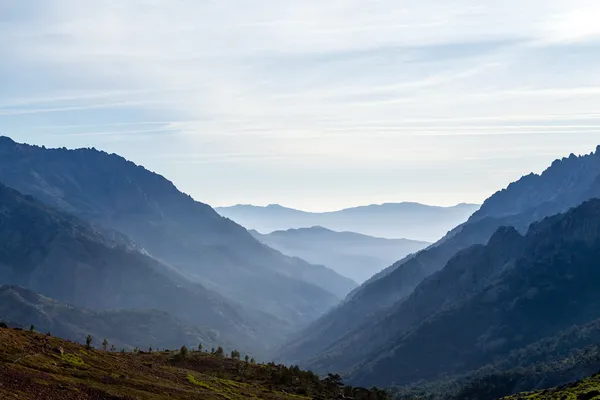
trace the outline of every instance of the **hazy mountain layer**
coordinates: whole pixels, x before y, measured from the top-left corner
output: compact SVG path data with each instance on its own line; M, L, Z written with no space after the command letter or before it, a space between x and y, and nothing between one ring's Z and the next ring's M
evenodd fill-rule
M244 228L220 216L209 206L195 201L164 178L118 156L91 149L70 150L64 149L51 149L15 143L8 138L0 138L0 180L24 193L32 195L46 203L76 215L101 227L124 233L154 257L168 263L192 279L248 307L259 309L291 324L303 324L312 320L336 304L353 285L349 280L296 258L287 257L255 240ZM322 279L323 274L327 274L328 279Z
M387 203L387 204L356 207L333 212L313 213L288 208L277 205L271 205L264 207L245 205L240 205L229 207L217 207L216 211L220 214L233 220L249 229L253 229L263 233L269 233L274 231L315 226L321 226L331 230L355 232L371 236L389 238L407 238L423 241L436 241L457 225L467 220L472 213L478 209L480 205L468 204L461 204L451 207L443 207L431 206L415 203Z
M334 270L338 273L359 282L363 282L398 259L422 249L429 243L402 239L388 239L373 237L352 232L337 232L321 227L310 227L312 228L291 229L284 231L276 231L266 235L262 235L256 231L251 231L252 235L263 243L287 255L299 257L311 263L324 265Z
M192 324L206 326L215 329L225 342L243 345L250 351L264 350L270 342L278 338L287 325L267 314L242 307L196 283L192 283L172 268L144 254L108 239L90 225L76 217L51 208L32 198L0 184L0 284L18 285L68 304L96 310L133 309L155 309L165 311Z

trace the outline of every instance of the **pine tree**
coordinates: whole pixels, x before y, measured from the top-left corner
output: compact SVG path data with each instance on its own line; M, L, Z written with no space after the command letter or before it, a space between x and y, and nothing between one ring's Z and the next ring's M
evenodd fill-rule
M202 352L203 347L201 343L199 344L198 345L198 351L201 352Z
M35 331L35 327L32 323L29 330L31 331L29 332L34 332Z
M247 364L249 361L249 356L247 355L246 354L244 359Z
M223 357L224 355L224 351L222 347L220 346L219 346L216 351L215 354L216 355L219 357Z
M183 359L187 358L188 354L188 349L185 345L181 347L180 351L180 355Z
M93 341L93 339L91 335L88 335L86 338L86 348L89 350L91 350L91 346Z
M109 344L106 338L104 338L102 345L104 352L108 351L107 350L108 344Z

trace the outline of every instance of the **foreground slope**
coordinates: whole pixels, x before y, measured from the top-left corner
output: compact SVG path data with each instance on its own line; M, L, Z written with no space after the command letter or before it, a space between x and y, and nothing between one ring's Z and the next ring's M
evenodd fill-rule
M185 352L166 351L150 353L125 353L88 349L80 345L50 336L0 327L0 398L13 399L77 400L194 399L222 399L233 400L250 398L271 399L338 399L342 393L357 400L382 400L389 398L383 391L339 386L336 378L321 380L314 374L295 368L272 364L257 364L189 350Z
M255 240L244 228L218 215L210 206L195 201L163 177L118 156L91 149L49 149L17 143L3 136L0 140L0 181L22 192L33 196L48 204L105 228L109 228L125 234L153 256L175 267L191 278L237 302L269 313L292 324L305 323L312 320L336 304L345 293L334 293L328 288L336 276L324 281L317 272L323 268L311 265L298 259L287 257Z
M336 231L344 231L355 232L371 236L390 238L408 238L423 241L433 241L446 234L448 230L465 221L480 206L473 204L461 204L450 207L429 206L417 203L411 203L405 202L355 207L337 211L316 213L297 210L276 205L271 205L264 207L248 205L238 205L230 207L217 207L216 211L249 229L254 229L262 233L267 233L272 231L321 226Z
M296 256L314 264L321 264L333 269L340 274L348 277L358 282L363 282L397 260L426 247L429 243L404 239L388 239L369 236L351 232L338 232L316 226L311 228L290 229L283 231L276 231L269 234L261 234L256 231L250 231L252 235L265 244L290 256Z
M486 244L500 226L512 226L524 233L530 224L547 216L565 211L591 198L600 196L600 145L595 153L578 157L572 156L556 161L540 175L529 175L492 196L468 222L457 227L442 239L423 251L399 261L365 283L348 297L345 302L319 319L281 349L280 354L282 358L314 367L318 365L330 365L339 370L349 367L354 361L347 360L341 348L349 345L348 337L353 337L356 348L362 348L368 341L364 333L369 331L369 327L378 324L397 307L425 279L443 268L457 253L474 245ZM375 339L373 346L384 346L388 336ZM520 204L513 207L499 207L499 203ZM529 192L536 193L540 189L541 195L527 196ZM497 201L497 197L502 197L502 202Z
M96 311L79 308L62 303L20 287L10 286L0 286L0 319L28 329L32 324L38 332L50 332L59 337L82 343L88 335L98 338L107 338L109 342L119 348L147 348L151 346L155 348L175 348L183 344L194 347L201 343L208 347L225 346L229 348L233 346L215 330L193 327L164 312L153 310L118 310Z

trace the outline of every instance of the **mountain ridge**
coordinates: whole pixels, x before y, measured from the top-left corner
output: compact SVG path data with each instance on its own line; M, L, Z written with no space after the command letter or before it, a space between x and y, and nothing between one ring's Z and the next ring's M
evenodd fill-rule
M354 232L339 232L318 226L307 228L290 229L283 231L276 231L265 235L253 230L249 231L253 236L270 247L280 251L286 255L299 257L311 263L324 265L357 282L363 282L389 265L393 261L426 247L430 243L403 239L396 239L378 238Z
M180 191L167 179L117 155L93 149L53 149L17 143L3 136L0 140L0 181L57 208L71 213L96 225L123 233L157 259L177 269L187 277L236 302L268 313L288 324L303 324L312 320L337 303L354 286L342 277L336 277L319 266L311 265L297 258L288 257L258 242L244 228L229 220L220 216L208 205L198 202ZM329 287L333 279L347 288L334 294ZM329 279L322 279L321 273L326 273Z
M353 207L336 211L318 212L303 211L278 205L259 206L247 205L238 205L226 207L214 207L218 213L239 223L247 228L256 230L262 234L267 234L278 230L296 229L315 226L322 226L330 230L354 232L376 237L387 238L405 238L429 242L438 239L459 223L464 222L480 206L475 204L461 203L454 206L431 206L413 202L403 202L401 203L387 203Z
M485 245L500 226L512 226L522 233L526 232L530 224L542 218L565 211L584 202L596 193L600 193L600 151L583 156L555 161L542 175L541 180L534 178L534 183L539 181L550 187L544 193L550 193L551 198L538 198L536 203L524 205L520 214L506 216L499 211L500 217L495 216L493 207L486 206L486 215L480 212L448 233L444 238L425 249L394 264L356 289L338 306L320 318L282 347L279 353L281 358L312 367L327 365L340 371L348 367L344 360L343 351L336 350L336 346L349 346L347 338L354 336L354 348L358 348L362 335L370 335L369 328L381 321L397 307L426 279L443 268L457 253L474 245ZM563 169L562 173L563 179L555 181L546 178L553 175L556 168ZM569 185L570 191L560 190L563 184L574 181L582 184ZM515 187L514 183L506 189L497 193L512 193ZM558 192L566 194L559 197L553 195ZM536 191L535 186L527 188L531 191ZM531 181L531 177L525 181Z

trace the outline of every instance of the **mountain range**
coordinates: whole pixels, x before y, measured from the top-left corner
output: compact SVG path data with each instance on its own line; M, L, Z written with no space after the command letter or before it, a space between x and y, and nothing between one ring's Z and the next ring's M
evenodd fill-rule
M314 264L325 265L340 274L361 283L365 281L395 261L426 247L430 243L404 239L393 239L379 238L351 232L337 232L318 226L314 227L276 231L269 234L261 234L257 231L251 229L250 233L261 242L289 256L296 256Z
M581 314L570 308L565 315L559 314L551 327L534 318L531 335L520 337L518 332L522 315L496 313L515 306L514 300L532 298L544 294L545 287L539 287L531 280L535 275L528 275L533 265L543 264L545 269L534 269L542 281L553 287L561 284L561 280L552 280L555 268L563 268L561 277L586 280L595 276L585 274L594 264L590 262L595 242L597 202L586 203L579 209L536 223L544 218L566 211L600 195L600 145L595 153L578 157L573 155L555 162L540 175L528 175L492 196L467 222L458 226L433 245L394 264L364 284L348 296L344 302L302 331L280 351L280 357L320 371L325 369L342 371L359 383L369 380L379 384L408 384L423 379L435 379L443 374L462 373L488 362L492 356L541 338L546 328L548 334L597 317L594 302L584 307L582 298L579 302ZM553 302L550 297L543 297L538 304L539 309L554 310L559 297ZM528 281L503 298L499 297L505 288L515 286L519 278ZM572 257L572 263L563 264L547 257ZM568 269L581 266L582 277ZM548 314L539 314L538 318L554 319ZM568 294L573 286L560 288ZM493 284L496 291L485 291ZM517 337L504 336L507 331Z
M309 212L288 208L275 204L264 207L249 205L239 205L228 207L216 207L215 209L219 214L235 221L246 228L256 230L261 233L269 233L274 231L319 226L335 231L346 231L360 233L366 235L385 238L407 238L415 240L431 242L437 240L458 224L462 223L468 219L470 215L478 209L480 205L470 204L461 204L450 207L429 206L417 203L403 202L405 203L389 203L378 205L369 205L329 212Z
M16 143L8 137L0 137L0 181L14 189L2 185L0 192L3 198L0 231L3 249L0 260L0 284L20 285L60 301L91 309L158 308L191 323L210 326L246 345L247 351L263 349L281 341L287 333L311 321L338 303L342 297L356 286L353 281L327 268L310 264L298 258L285 256L254 239L244 228L218 214L208 205L195 201L163 177L118 156L93 149L53 149Z

